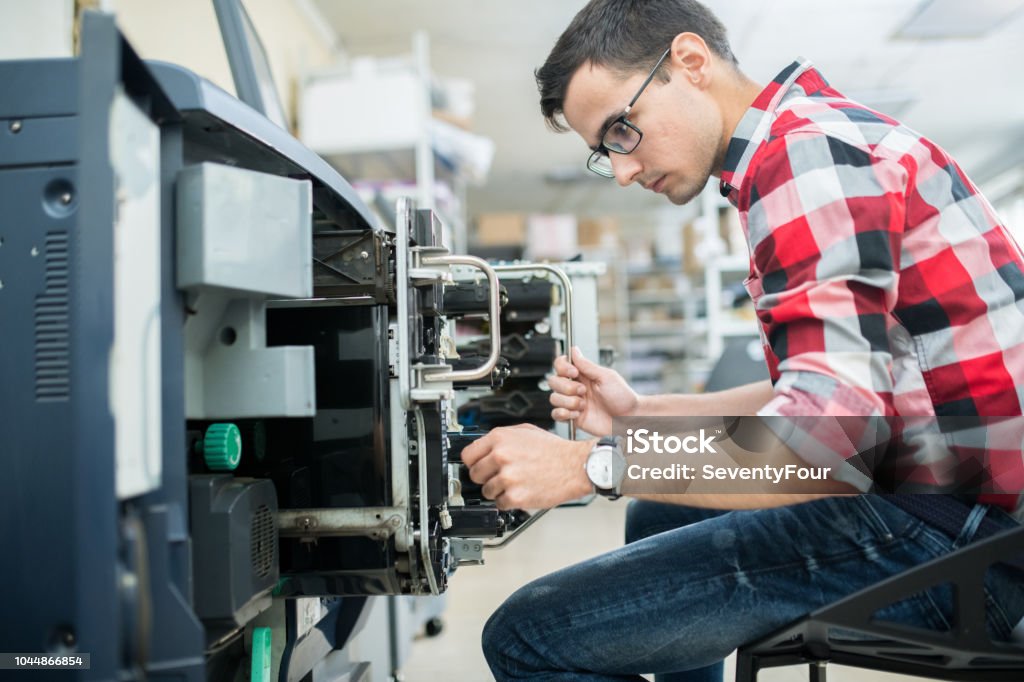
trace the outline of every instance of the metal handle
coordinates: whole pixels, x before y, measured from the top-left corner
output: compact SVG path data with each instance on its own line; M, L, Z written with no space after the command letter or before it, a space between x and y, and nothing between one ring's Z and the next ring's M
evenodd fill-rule
M419 262L427 266L450 265L463 265L476 267L484 273L488 282L488 307L490 326L490 353L485 362L478 368L466 370L431 371L423 373L423 380L433 382L451 382L476 380L489 376L498 364L501 348L500 315L501 311L498 279L495 270L483 260L474 256L460 255L428 256L424 255Z
M484 543L484 548L496 550L505 547L521 534L527 528L538 520L551 509L540 509L535 512L520 526L515 529L509 534L499 539L489 542Z

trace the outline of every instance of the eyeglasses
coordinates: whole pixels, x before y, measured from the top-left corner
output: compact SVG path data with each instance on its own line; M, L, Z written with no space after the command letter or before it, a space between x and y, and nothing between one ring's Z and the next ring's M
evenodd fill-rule
M672 50L670 46L662 55L620 116L615 119L605 128L598 146L588 159L587 168L598 175L608 178L614 178L614 172L609 153L628 154L634 151L641 142L643 135L642 131L627 118L632 108Z

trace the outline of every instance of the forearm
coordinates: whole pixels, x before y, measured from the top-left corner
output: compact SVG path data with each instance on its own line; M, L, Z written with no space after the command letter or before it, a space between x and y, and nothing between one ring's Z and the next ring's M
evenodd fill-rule
M635 416L746 416L753 415L773 398L774 394L770 381L766 380L726 390L700 394L670 394L650 396L641 396L635 412Z

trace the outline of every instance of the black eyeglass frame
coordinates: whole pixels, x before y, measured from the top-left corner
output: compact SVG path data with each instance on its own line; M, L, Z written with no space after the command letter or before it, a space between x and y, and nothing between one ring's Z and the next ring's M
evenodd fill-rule
M627 118L636 102L671 52L671 45L662 55L652 69L636 93L626 106L621 115L612 121L602 130L599 145L587 159L587 169L603 177L614 178L614 171L602 169L595 165L598 160L604 157L609 153L628 154L633 152L639 145L643 138L643 132ZM614 126L621 123L638 133L636 143L629 149L614 149L604 143L604 139L608 132Z

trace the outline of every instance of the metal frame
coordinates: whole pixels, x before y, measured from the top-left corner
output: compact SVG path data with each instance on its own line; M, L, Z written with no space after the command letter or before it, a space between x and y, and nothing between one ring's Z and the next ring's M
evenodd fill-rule
M565 316L565 331L566 357L570 365L573 363L572 350L574 341L573 330L573 291L570 279L562 269L549 264L513 264L493 266L498 273L531 272L544 273L553 275L558 281L563 293L562 299ZM485 549L496 550L504 548L549 511L549 509L540 509L532 514L527 520L513 531L499 539L484 543ZM569 421L568 426L570 440L576 440L576 426L574 421ZM492 339L492 349L500 346L500 335L497 345Z
M1018 682L1024 678L1024 646L991 641L987 635L984 586L985 575L989 566L1024 550L1024 525L980 541L902 573L820 609L756 642L739 648L735 682L756 682L760 669L804 663L810 664L810 681L825 682L825 665L829 661L848 666L938 679L984 682ZM952 630L943 632L876 621L872 618L880 609L945 582L953 585L955 597ZM849 632L865 638L854 640L849 638ZM836 637L833 630L840 630L846 637Z

